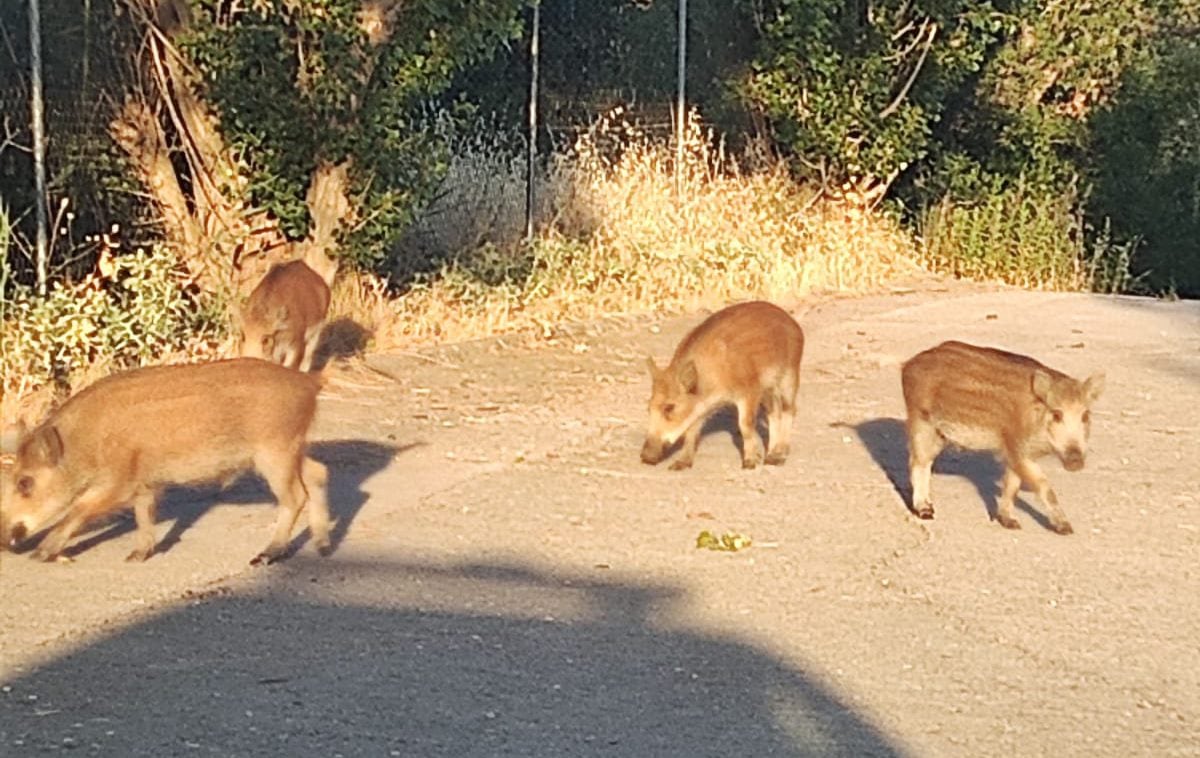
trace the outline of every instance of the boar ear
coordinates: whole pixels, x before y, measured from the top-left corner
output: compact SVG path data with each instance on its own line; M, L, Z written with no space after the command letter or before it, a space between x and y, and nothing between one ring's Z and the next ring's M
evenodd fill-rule
M25 444L38 462L50 466L56 466L61 459L63 454L63 445L61 437L56 427L48 426L35 431Z
M16 423L4 428L0 435L0 454L14 454L20 443L27 433L26 425L23 419L19 419Z
M1043 403L1048 405L1052 382L1051 377L1044 371L1040 369L1035 369L1032 379L1032 390L1036 398Z
M1106 383L1106 378L1104 372L1098 372L1088 377L1083 386L1086 399L1089 404L1093 402L1103 393Z
M694 361L689 360L678 370L678 379L681 386L688 392L693 394L697 391L698 383L698 373Z
M646 357L646 364L650 373L651 377L656 377L661 373L657 365L652 356L648 355Z

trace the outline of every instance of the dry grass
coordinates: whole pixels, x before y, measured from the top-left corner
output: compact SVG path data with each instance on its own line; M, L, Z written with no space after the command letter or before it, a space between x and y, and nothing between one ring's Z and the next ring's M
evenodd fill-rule
M892 219L859 207L820 201L781 170L742 171L694 117L689 126L677 192L673 150L620 121L619 112L550 158L540 176L537 214L542 231L531 246L523 243L524 163L512 150L485 137L457 145L443 195L406 236L403 261L449 260L432 274L417 278L401 296L390 294L382 278L349 272L342 275L334 288L330 324L321 349L331 358L352 357L369 348L388 349L516 332L549 335L558 323L622 313L688 310L752 298L793 301L816 292L871 290L914 268L913 240ZM112 367L99 362L74 372L58 387L10 382L15 373L7 370L0 400L0 420L38 420L70 388L75 391L108 373ZM159 363L209 359L227 353L231 345L208 345L170 354Z
M460 239L476 245L460 250L435 276L419 282L393 304L394 317L377 325L376 343L384 348L526 330L548 331L554 323L616 313L687 310L751 298L793 300L815 292L872 290L915 266L912 239L892 220L860 208L816 200L811 191L793 182L783 170L743 172L693 117L687 132L679 193L675 191L674 150L613 119L602 122L570 148L554 156L539 185L542 231L530 249L515 240L520 227L494 225L497 218L522 218L522 172L488 152L478 157L491 170L486 181L469 167L473 156L460 154L451 185L423 239Z

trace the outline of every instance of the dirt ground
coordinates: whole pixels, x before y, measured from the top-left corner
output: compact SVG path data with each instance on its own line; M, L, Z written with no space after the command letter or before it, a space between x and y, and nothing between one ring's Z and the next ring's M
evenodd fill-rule
M72 565L41 565L20 554L0 556L0 753L12 756L67 749L103 755L788 756L815 755L1200 755L1200 304L952 285L863 298L817 299L793 304L808 337L792 455L785 466L743 471L727 416L713 422L690 472L645 466L638 460L647 396L646 353L664 358L699 317L619 318L564 329L548 346L493 339L410 354L370 355L367 368L333 369L321 408L315 455L329 465L338 550L321 560L300 534L292 559L260 570L246 564L268 538L274 509L264 486L250 479L224 491L173 493L160 513L164 551L141 566L121 562L133 539L128 518L85 537ZM990 522L1000 468L986 454L947 453L934 471L935 521L910 516L898 363L948 337L1026 352L1075 376L1106 370L1107 390L1096 406L1089 466L1077 474L1044 462L1076 534L1052 534L1031 493L1022 493L1020 532ZM735 554L696 549L700 531L739 531L755 544Z

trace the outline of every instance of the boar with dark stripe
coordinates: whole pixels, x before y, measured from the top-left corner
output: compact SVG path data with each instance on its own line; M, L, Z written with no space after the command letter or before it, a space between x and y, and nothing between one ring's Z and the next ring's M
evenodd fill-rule
M691 468L704 420L719 408L731 404L736 407L743 446L743 467L753 469L765 460L756 424L759 407L766 406L768 421L768 445L765 462L772 465L783 464L788 455L804 342L803 330L787 312L771 303L756 301L730 306L708 317L685 337L677 348L669 365L660 369L652 358L647 359L652 381L648 428L641 454L642 462L656 465L675 442L683 438L682 449L670 468L676 470Z
M319 378L256 359L243 358L212 363L137 369L103 379L75 395L37 427L20 437L0 512L0 547L16 548L48 527L34 554L42 560L57 560L74 536L90 522L124 509L133 509L137 527L136 546L126 560L144 561L155 551L156 502L167 485L222 480L252 468L262 475L280 504L272 540L251 563L271 562L284 556L299 511L307 505L313 542L323 556L330 550L325 466L306 456L306 439L316 411Z
M1036 459L1055 454L1069 472L1084 468L1090 432L1090 407L1104 390L1104 375L1098 372L1082 382L1026 356L951 340L918 354L902 366L902 385L906 405L913 512L922 519L934 518L930 490L932 462L948 443L971 449L996 451L1006 466L995 519L1007 529L1021 528L1014 515L1014 500L1023 482L1035 491L1048 515L1052 530L1060 534L1071 534L1073 529L1059 505L1057 497Z

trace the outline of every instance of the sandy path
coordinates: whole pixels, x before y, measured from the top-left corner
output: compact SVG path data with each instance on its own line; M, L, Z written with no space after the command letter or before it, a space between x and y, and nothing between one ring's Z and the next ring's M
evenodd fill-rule
M342 543L334 557L321 562L306 545L287 564L252 572L244 564L267 539L272 516L263 487L244 483L214 500L176 497L162 511L171 548L141 567L121 563L131 538L124 523L65 566L47 566L7 554L0 563L0 752L75 747L102 754L605 755L1200 755L1200 304L955 287L875 298L826 300L794 308L808 334L799 415L788 465L745 473L729 434L719 428L702 440L694 470L679 473L637 462L647 389L643 355L665 356L698 318L622 319L567 330L548 348L486 341L404 356L372 355L372 371L339 372L323 399L317 454L329 463ZM984 455L945 456L933 481L937 520L922 523L909 515L892 480L907 486L898 363L919 350L950 337L1021 350L1078 377L1103 368L1109 385L1097 407L1088 469L1071 475L1049 460L1046 468L1077 534L1064 538L1047 531L1028 492L1020 532L1006 532L987 518L998 466ZM702 529L733 529L752 536L756 546L732 556L694 549Z

